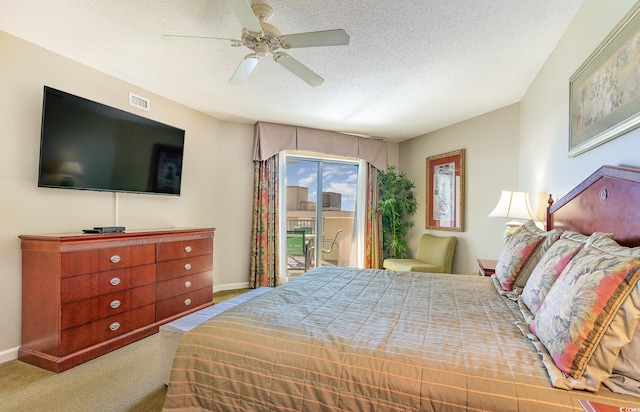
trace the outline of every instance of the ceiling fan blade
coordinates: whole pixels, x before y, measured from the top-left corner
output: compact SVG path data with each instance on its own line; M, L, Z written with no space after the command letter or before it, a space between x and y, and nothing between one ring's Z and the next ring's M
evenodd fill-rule
M245 0L225 0L226 2L242 25L244 27L251 32L258 33L263 32L258 19L255 15L252 9L250 4Z
M320 86L325 80L306 66L301 63L297 60L287 54L283 53L276 53L274 56L274 60L295 75L313 87Z
M190 40L203 41L216 44L221 44L230 45L236 47L242 46L243 42L237 39L219 38L208 37L202 36L196 36L174 35L163 35L162 37L167 40L172 41Z
M323 46L348 45L350 37L343 29L336 29L334 30L318 31L312 32L292 34L280 36L281 44L283 48L290 48L313 47Z
M249 54L251 55L247 55L237 68L233 75L229 81L230 84L240 84L247 80L250 75L260 60L260 56L253 54Z

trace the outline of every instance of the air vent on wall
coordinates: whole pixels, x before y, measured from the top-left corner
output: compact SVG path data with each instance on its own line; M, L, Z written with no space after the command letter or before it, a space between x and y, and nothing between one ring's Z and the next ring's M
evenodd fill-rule
M140 96L133 93L129 93L129 103L131 106L139 108L148 111L150 110L150 100Z

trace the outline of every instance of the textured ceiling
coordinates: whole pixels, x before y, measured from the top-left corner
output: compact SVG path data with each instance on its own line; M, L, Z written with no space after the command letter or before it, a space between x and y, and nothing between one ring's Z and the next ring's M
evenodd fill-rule
M222 120L245 122L266 121L367 135L398 141L417 136L519 101L522 97L579 8L583 0L400 0L396 1L294 0L266 0L275 13L269 21L284 34L341 28L350 35L350 45L344 46L292 49L287 52L326 79L320 87L310 87L270 59L263 59L244 85L229 85L228 80L249 50L199 41L167 41L162 34L240 38L241 26L225 0L0 0L0 29L55 52Z

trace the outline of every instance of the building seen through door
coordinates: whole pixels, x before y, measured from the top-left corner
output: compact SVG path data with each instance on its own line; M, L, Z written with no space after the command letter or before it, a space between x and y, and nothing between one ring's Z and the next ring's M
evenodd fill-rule
M356 202L358 191L358 162L336 162L287 156L285 193L286 205L286 266L288 281L317 266L329 265L354 266L356 226Z

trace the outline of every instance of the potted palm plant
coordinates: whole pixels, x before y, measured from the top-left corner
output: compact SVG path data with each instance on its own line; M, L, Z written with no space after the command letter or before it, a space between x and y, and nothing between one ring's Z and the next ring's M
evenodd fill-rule
M415 225L411 219L417 209L417 202L414 195L415 183L406 177L405 172L398 173L395 164L388 167L386 172L382 172L379 179L379 184L381 199L379 203L379 208L382 214L383 246L383 258L408 258L407 245L405 237L408 232Z

